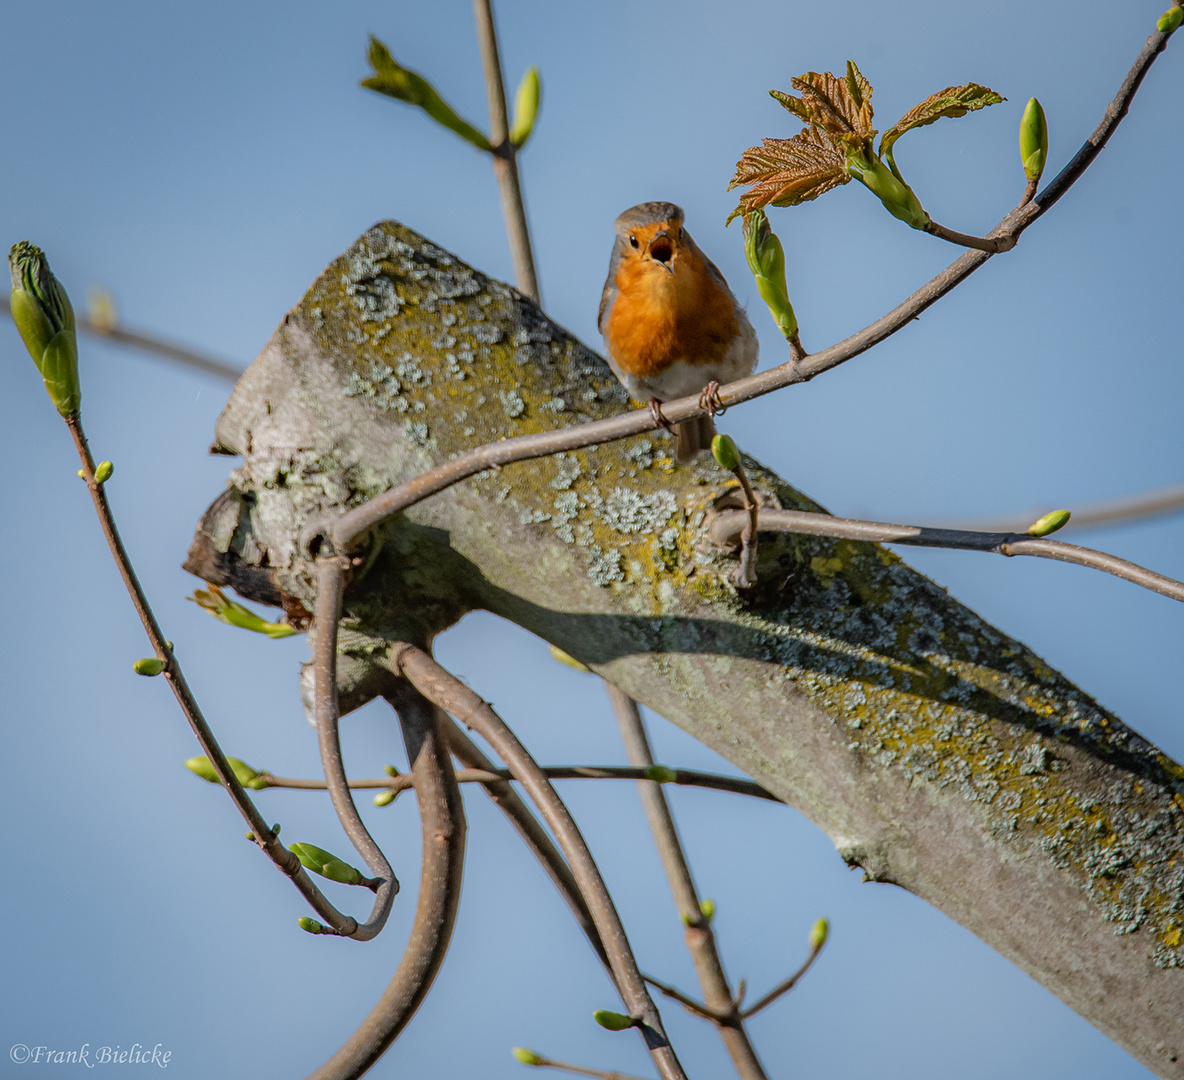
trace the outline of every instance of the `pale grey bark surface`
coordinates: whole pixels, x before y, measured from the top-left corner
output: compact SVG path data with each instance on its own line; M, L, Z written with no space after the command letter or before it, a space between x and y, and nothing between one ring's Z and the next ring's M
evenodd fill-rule
M425 644L469 609L488 608L556 644L714 749L818 823L847 862L925 899L983 938L1163 1077L1184 1075L1184 771L1033 654L877 545L799 536L762 536L757 590L741 596L727 581L736 557L712 547L707 534L713 512L735 505L736 480L703 454L694 466L676 466L660 433L485 473L413 507L370 539L346 596L339 671L343 708L356 707L389 685L379 659L395 639ZM481 275L399 224L373 228L325 271L239 382L218 424L214 450L242 456L226 490L205 515L186 566L263 602L313 610L312 566L300 551L308 527L467 449L498 439L604 417L625 408L627 400L603 361L509 287ZM753 485L768 505L815 510L817 506L754 461L745 460Z

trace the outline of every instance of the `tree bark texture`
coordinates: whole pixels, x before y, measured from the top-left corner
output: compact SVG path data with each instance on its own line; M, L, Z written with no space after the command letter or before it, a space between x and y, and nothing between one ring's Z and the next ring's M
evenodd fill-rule
M411 508L367 538L347 592L339 648L342 710L363 704L386 684L381 658L394 640L425 644L470 609L489 609L554 643L718 752L819 824L848 863L925 899L987 941L1162 1077L1184 1077L1184 770L1042 661L877 544L769 534L760 543L757 589L739 594L727 579L737 555L713 547L707 534L714 513L739 506L736 480L705 454L690 466L677 465L661 432L483 473ZM300 616L313 608L313 574L301 545L312 526L468 449L496 440L601 418L626 408L627 397L602 360L510 287L482 275L400 224L386 221L367 232L319 278L240 380L218 423L213 450L243 458L199 526L186 566L198 575ZM758 463L744 462L762 503L780 508L821 509Z

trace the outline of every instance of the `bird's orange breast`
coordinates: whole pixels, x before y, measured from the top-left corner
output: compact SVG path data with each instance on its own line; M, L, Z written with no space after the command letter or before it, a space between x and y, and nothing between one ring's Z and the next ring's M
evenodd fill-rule
M604 329L605 342L617 365L628 374L640 378L654 377L679 360L695 365L707 365L721 361L740 330L733 298L708 272L703 260L696 251L685 249L679 253L673 274L652 262L637 258L623 258L613 279L618 291Z

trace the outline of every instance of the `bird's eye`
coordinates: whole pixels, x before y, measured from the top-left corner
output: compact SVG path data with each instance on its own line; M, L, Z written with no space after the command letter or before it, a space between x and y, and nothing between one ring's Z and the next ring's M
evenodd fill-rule
M638 249L640 245L636 237L637 236L630 235L629 238L631 245L634 249Z

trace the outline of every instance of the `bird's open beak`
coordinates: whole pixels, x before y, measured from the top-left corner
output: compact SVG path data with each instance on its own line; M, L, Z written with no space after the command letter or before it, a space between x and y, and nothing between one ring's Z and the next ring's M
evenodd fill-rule
M650 258L673 274L673 261L675 250L673 242L669 235L667 230L660 230L648 244L647 252Z

